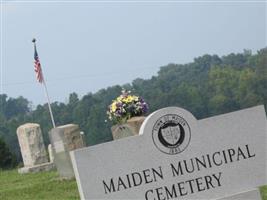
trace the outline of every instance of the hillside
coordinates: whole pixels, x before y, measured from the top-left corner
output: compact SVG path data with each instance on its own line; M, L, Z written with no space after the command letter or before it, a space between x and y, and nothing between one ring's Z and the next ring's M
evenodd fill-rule
M150 108L150 112L166 106L177 106L185 108L194 114L198 119L229 112L261 104L264 104L267 109L267 48L259 50L255 55L246 50L242 53L228 55L220 57L216 55L204 55L194 59L194 62L186 64L170 64L161 67L157 75L147 80L137 78L131 83L121 86L119 85L100 90L93 94L91 92L79 99L76 93L70 94L68 103L55 102L51 104L54 112L56 124L61 125L69 123L75 123L79 125L81 130L85 132L87 144L92 145L112 140L110 129L112 124L106 121L106 111L108 106L114 98L120 94L122 88L133 91L132 93L142 96L148 103ZM46 144L48 144L48 131L52 128L51 125L47 105L38 105L35 110L30 110L30 102L23 97L15 98L10 98L6 95L0 95L0 137L3 137L10 148L17 156L21 161L16 133L16 128L23 123L29 122L40 123Z

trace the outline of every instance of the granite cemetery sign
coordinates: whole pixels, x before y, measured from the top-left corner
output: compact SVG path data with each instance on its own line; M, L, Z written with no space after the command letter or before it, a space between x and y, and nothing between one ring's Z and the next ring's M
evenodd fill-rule
M200 120L196 120L192 114L185 110L175 107L170 107L159 110L148 116L141 127L139 136L134 136L103 144L73 151L71 156L80 194L82 199L141 199L148 200L191 199L215 199L237 194L246 191L252 190L258 186L266 184L266 135L267 129L265 112L263 105L252 108Z

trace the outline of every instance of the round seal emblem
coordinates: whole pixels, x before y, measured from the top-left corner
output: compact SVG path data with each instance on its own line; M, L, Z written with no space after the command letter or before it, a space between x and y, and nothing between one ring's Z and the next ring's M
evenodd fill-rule
M174 114L169 114L161 117L157 120L153 127L152 135L153 141L156 147L162 152L167 154L171 154L171 155L180 153L185 150L189 143L191 138L191 133L190 128L188 124L185 119L178 115Z

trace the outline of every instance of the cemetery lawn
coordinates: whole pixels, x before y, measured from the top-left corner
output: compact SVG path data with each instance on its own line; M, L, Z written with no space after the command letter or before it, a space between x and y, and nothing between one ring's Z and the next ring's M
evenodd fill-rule
M267 200L267 186L263 186L262 188L261 186L261 192L262 198L263 200Z
M58 175L56 171L48 172L43 172L32 174L24 174L22 175L17 173L17 170L1 171L0 169L0 199L3 200L64 200L76 200L80 199L79 196L77 186L75 180L71 180L67 181L59 180ZM267 200L267 186L261 187L261 192L263 200Z
M0 199L3 200L40 200L38 199L45 200L76 200L80 199L79 196L77 186L75 180L60 180L58 175L56 171L48 172L43 172L32 174L18 174L17 170L1 171L0 169Z

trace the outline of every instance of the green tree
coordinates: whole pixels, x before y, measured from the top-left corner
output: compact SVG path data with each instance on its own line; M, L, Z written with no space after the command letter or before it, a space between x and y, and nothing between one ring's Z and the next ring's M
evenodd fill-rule
M16 161L15 157L10 151L3 139L0 136L0 169L6 169L14 167L16 163Z
M190 111L198 118L203 118L261 104L267 105L267 48L263 48L253 55L249 50L236 54L232 53L228 55L220 57L216 55L205 55L195 58L193 62L184 64L179 64L171 63L165 66L160 67L157 75L153 76L149 79L144 79L138 78L131 83L125 84L121 86L118 85L102 89L95 93L88 93L79 99L75 92L69 95L69 99L67 103L53 102L52 107L56 124L61 125L68 123L77 123L85 134L87 140L87 144L92 145L112 140L110 128L112 124L104 121L107 119L106 112L108 106L121 92L122 88L130 90L135 94L143 97L149 104L150 112L169 106L177 106L182 107ZM15 98L9 98L4 93L0 97L0 134L12 152L15 152L19 159L21 159L19 149L16 133L17 126L27 122L39 123L41 127L45 143L49 144L48 132L52 127L50 116L47 104L37 106L35 110L30 109L31 106L29 101L23 97Z

